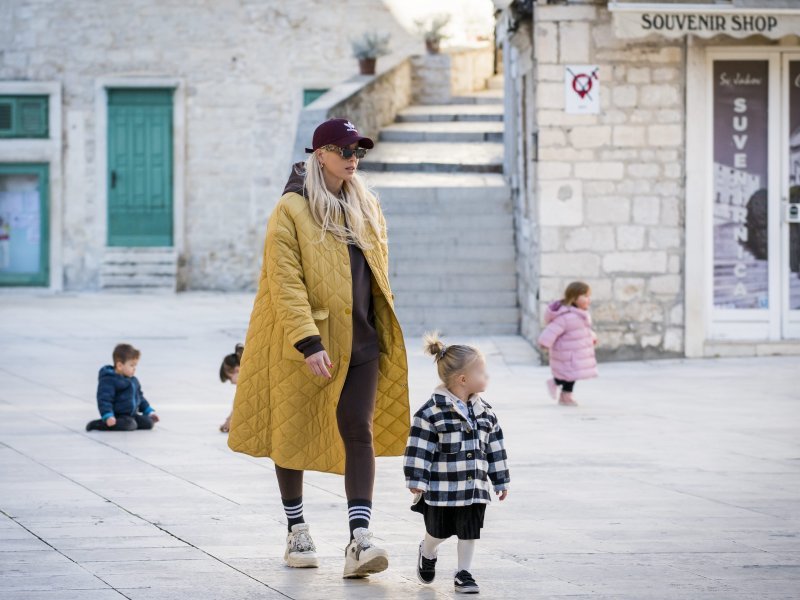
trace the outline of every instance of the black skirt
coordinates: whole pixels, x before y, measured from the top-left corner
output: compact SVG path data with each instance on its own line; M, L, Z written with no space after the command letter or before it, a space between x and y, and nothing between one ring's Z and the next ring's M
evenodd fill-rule
M468 506L451 507L447 506L432 506L426 503L423 496L419 501L411 506L411 510L423 515L427 533L433 537L441 539L445 539L454 535L463 540L480 539L480 532L483 526L486 507L486 503L474 503Z

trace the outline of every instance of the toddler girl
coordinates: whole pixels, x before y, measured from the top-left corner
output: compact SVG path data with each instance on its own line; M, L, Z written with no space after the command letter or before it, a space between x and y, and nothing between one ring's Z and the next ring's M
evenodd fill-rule
M479 588L470 572L476 539L480 538L486 505L490 502L492 487L501 501L506 498L510 479L502 432L491 406L478 395L486 389L488 379L484 358L476 348L464 345L446 346L435 333L425 336L425 351L434 356L442 384L437 387L431 398L415 413L405 453L404 469L407 486L415 496L414 511L423 514L426 530L425 539L420 543L416 569L418 578L425 584L434 581L438 545L453 535L457 536L458 568L454 578L455 591L462 593L479 593Z
M539 345L550 353L550 365L553 378L546 382L551 397L558 400L561 406L577 406L573 393L575 382L580 379L589 379L597 376L597 367L594 347L597 343L597 337L591 326L591 318L588 311L591 304L591 290L588 284L579 281L570 283L564 292L564 299L549 304L545 318L547 325L538 338ZM559 397L558 387L562 389Z
M219 373L220 379L222 383L229 381L235 386L237 384L240 367L241 358L244 347L242 343L236 344L234 353L225 356L222 362ZM230 425L232 414L232 410L224 422L219 428L221 432L228 433L230 429Z

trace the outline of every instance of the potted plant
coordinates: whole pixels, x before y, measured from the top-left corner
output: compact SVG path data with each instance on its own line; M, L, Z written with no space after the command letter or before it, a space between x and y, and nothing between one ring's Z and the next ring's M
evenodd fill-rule
M359 38L351 41L353 51L353 55L359 62L360 73L363 75L374 75L377 58L389 54L389 46L390 34L383 34L366 32Z
M427 21L419 20L415 22L418 30L422 35L425 41L427 51L431 54L438 54L440 49L440 42L447 37L443 32L444 28L450 23L451 15L447 14L441 14L433 17Z

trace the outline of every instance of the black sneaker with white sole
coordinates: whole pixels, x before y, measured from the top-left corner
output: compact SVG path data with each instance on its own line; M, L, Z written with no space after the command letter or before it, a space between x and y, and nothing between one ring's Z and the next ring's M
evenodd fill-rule
M454 576L454 583L455 591L459 593L479 593L480 589L471 574L465 570L461 570Z
M423 545L421 541L418 552L418 559L416 572L418 578L422 583L429 584L433 582L435 578L435 569L437 558L429 559L423 555L422 550Z

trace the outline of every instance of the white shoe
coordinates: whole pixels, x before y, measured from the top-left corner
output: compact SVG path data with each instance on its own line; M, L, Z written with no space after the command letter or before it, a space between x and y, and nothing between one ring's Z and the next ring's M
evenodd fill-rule
M343 578L362 578L388 569L388 553L375 545L372 541L372 532L365 528L358 528L354 530L354 538L345 549L345 562Z
M305 523L292 525L291 531L287 536L286 548L284 559L289 567L300 568L315 568L319 566L314 543L309 533L309 525Z

